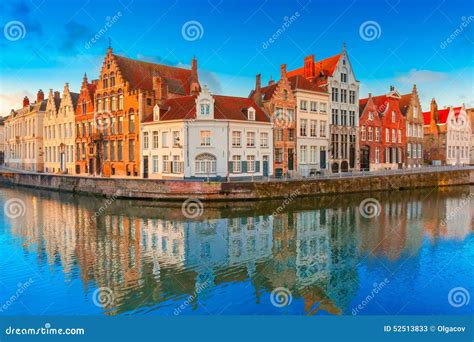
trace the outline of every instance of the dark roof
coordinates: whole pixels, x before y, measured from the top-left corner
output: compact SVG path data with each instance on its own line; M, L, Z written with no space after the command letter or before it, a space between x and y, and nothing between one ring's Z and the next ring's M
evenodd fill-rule
M409 108L411 99L413 95L412 93L408 93L410 94L401 95L401 100L400 98L399 104L400 110L403 115L406 116L408 109Z
M74 112L76 109L78 100L80 95L79 93L71 92L70 93L71 99L73 107Z
M311 91L322 92L327 93L328 91L319 86L315 83L311 82L301 75L296 75L289 78L289 81L291 85L293 90L298 89L306 90Z
M158 64L136 60L113 54L114 58L117 63L121 73L125 80L129 82L130 87L133 89L137 89L152 90L153 84L153 75L159 75L164 79L168 86L168 91L174 93L182 95L186 95L190 94L191 84L194 80L193 70L174 67Z
M247 112L248 108L253 107L255 110L255 121L262 122L270 122L270 120L266 113L257 105L253 99L247 98L227 96L217 95L212 95L215 101L214 108L214 119L221 120L238 120L247 121ZM160 121L177 120L190 120L196 118L196 96L192 95L170 99L164 102L164 104L160 106ZM142 122L153 122L153 114L149 114Z

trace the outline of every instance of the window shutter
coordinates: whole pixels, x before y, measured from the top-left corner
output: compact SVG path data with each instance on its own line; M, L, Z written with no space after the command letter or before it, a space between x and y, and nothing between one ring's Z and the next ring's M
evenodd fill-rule
M256 161L255 164L255 170L257 173L260 172L260 161Z
M228 163L228 169L229 173L233 173L233 163L234 162L230 161Z
M242 168L241 166L242 170L242 173L246 173L247 171L247 163L246 161L242 161Z

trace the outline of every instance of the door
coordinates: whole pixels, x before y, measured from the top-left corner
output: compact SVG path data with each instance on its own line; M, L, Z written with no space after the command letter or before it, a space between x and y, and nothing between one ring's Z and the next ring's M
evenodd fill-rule
M288 170L292 171L294 168L294 150L292 149L288 149Z
M326 150L321 150L320 153L320 168L322 169L326 169Z
M268 159L269 159L268 156L263 156L263 168L262 173L263 171L263 176L266 177L268 176L268 168L269 170Z
M361 156L360 163L361 171L369 171L370 169L370 147L368 146L363 146L365 147L361 147Z
M149 163L148 156L144 156L143 161L143 178L148 178Z

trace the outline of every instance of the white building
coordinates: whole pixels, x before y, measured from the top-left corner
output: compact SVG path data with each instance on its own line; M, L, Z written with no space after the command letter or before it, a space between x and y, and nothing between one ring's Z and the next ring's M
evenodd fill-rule
M467 114L464 106L455 108L453 107L449 108L449 113L446 120L447 133L446 136L446 145L447 149L446 160L446 165L457 165L461 164L468 165L470 162L470 152L471 130L471 126L470 119Z
M181 179L186 178L253 177L272 176L273 153L272 125L268 116L252 99L226 96L211 95L205 87L198 96L186 96L170 99L154 107L153 113L144 119L141 126L141 167L143 177L156 179L171 178Z
M328 167L327 153L329 144L329 117L328 113L329 103L329 95L327 91L299 75L297 75L289 78L297 103L297 123L296 127L297 143L297 171L300 176L306 177L315 175Z
M330 95L328 112L331 114L329 133L329 165L332 172L344 172L354 170L359 170L360 165L359 156L359 141L358 132L359 122L358 118L359 108L359 82L356 78L352 67L344 44L341 53L316 62L313 54L304 58L304 66L298 69L288 72L288 77L299 75L303 76L319 86L327 88Z

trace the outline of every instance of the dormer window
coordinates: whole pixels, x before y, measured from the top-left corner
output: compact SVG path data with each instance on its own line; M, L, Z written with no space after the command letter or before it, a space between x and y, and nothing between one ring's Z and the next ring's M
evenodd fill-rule
M214 118L214 103L216 102L205 85L196 100L196 114L197 118L210 119Z
M253 121L255 121L255 110L253 108L249 108L248 113L248 120Z
M155 106L153 110L153 120L155 121L159 121L160 112L159 109L158 105L155 105Z
M369 112L369 119L370 121L373 120L374 116L373 117L373 112Z
M204 103L200 105L200 112L201 116L209 116L210 114L210 105L208 103Z

